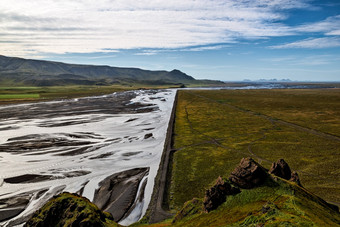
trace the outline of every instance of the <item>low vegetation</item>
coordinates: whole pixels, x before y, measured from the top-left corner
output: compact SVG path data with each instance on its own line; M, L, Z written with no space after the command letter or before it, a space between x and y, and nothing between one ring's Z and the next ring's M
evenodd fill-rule
M125 84L100 86L96 85L85 85L51 86L0 86L0 104L6 104L23 102L32 101L44 101L56 99L63 99L83 97L89 96L110 94L114 92L124 91L128 90L151 89L158 89L179 88L185 86L182 84L165 84L159 85L135 83L129 83ZM208 86L210 82L198 81L194 84L187 84L188 87Z
M269 172L251 158L244 158L231 174L233 178L224 178L218 177L215 184L206 192L204 198L195 198L185 203L182 209L180 209L174 217L157 224L136 223L131 226L151 226L155 227L172 226L255 226L338 226L340 223L340 215L337 207L328 203L311 193L299 184L298 178L285 180L290 172L288 164L281 160L273 164ZM112 221L112 216L105 212L100 211L97 207L86 199L74 194L64 193L54 197L48 202L38 211L33 216L24 226L120 226ZM284 178L279 177L274 174L278 174Z
M276 181L267 180L264 185L253 189L243 190L239 194L232 196L228 196L225 202L215 210L207 213L202 210L202 202L197 199L187 202L181 211L181 218L176 219L177 215L174 220L173 226L190 226L194 227L199 226L262 226L337 226L340 222L340 217L339 213L320 203L319 198L311 194L303 188L295 184L282 179L277 178Z
M92 226L104 227L106 226L117 227L121 225L119 225L113 221L112 215L106 212L101 211L96 205L92 203L87 199L83 197L79 196L75 194L66 193L62 193L49 201L39 210L34 213L32 218L24 225L28 227L39 226Z
M2 94L4 95L0 95L0 100L3 99L3 100L18 99L36 99L40 98L40 95L38 94Z
M340 142L340 89L286 90L233 90L179 91L178 103L176 115L174 148L178 150L174 154L173 159L172 176L169 197L169 205L171 210L178 211L185 202L195 197L202 198L205 190L218 175L225 176L229 174L242 157L248 156L252 157L268 169L271 163L279 158L284 158L300 176L302 184L309 190L330 202L340 204L340 167L338 162Z
M80 97L109 94L114 92L127 90L140 89L165 88L167 86L138 85L132 86L111 85L113 86L92 86L88 85L80 86L75 85L73 86L56 86L34 87L0 87L0 104L16 103L20 102L31 101L43 101L55 99L63 99Z

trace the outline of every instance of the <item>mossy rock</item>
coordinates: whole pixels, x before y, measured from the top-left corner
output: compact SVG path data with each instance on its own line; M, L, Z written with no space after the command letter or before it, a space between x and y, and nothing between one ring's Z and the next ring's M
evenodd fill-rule
M113 226L121 226L114 222L111 214L106 212L101 211L95 204L91 203L88 199L75 194L65 192L56 196L55 196L49 201L40 209L34 213L32 218L24 225L28 227L34 226L38 227L47 226L64 226L62 227L71 226L81 226L85 227L96 226L100 227Z

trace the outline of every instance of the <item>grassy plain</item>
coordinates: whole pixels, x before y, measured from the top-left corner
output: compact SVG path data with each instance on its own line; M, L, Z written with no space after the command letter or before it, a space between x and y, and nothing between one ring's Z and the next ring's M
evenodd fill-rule
M170 86L154 86L150 85L146 86L136 84L138 85L124 86L120 85L104 86L57 86L33 87L0 87L0 105L3 104L15 103L29 101L39 101L55 99L61 99L81 97L95 95L102 95L111 93L119 91L139 89L141 88L145 89L162 88L167 88Z
M179 91L175 127L175 139L174 146L176 150L173 158L172 175L169 199L170 209L177 210L187 201L194 197L203 198L205 190L219 175L227 177L243 157L251 156L268 169L273 161L283 157L293 170L297 171L304 187L330 202L340 204L340 166L339 162L340 148L340 89L327 89L293 90L287 89L285 90L213 90Z
M34 98L32 99L38 98L41 96L38 94L2 94L1 96L0 94L0 99L6 100L9 99L29 99Z

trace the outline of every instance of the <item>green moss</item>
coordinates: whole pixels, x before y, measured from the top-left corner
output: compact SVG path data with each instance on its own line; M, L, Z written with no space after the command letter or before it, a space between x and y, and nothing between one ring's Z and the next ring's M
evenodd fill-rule
M74 194L66 193L62 193L52 199L44 205L41 209L34 213L31 219L27 222L25 226L77 226L81 225L92 226L120 226L113 221L112 215L106 212L102 212L96 205L92 203L87 199L83 197Z
M201 215L203 212L203 201L204 200L195 198L185 203L182 209L178 212L177 213L173 219L172 223L175 223L180 221L188 217L192 218L192 216L197 215Z

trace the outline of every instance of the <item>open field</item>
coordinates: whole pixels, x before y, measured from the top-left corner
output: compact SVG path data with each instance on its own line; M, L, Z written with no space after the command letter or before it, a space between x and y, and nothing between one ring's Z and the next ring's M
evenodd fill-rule
M57 86L35 87L0 87L0 104L6 104L22 102L29 101L39 101L57 99L62 99L82 97L89 96L109 94L115 92L119 91L134 90L142 88L148 89L159 88L166 88L170 86L147 86L137 85L129 86L113 85L111 86Z
M268 169L273 161L283 158L288 162L292 169L297 171L304 187L330 202L340 204L340 166L339 162L340 146L340 89L317 89L295 90L287 89L285 90L223 90L179 91L175 128L175 139L174 146L177 150L174 155L169 202L171 209L178 210L187 201L195 197L204 197L204 192L219 175L227 177L242 157L252 156Z
M0 87L0 104L4 104L22 102L36 100L34 101L41 100L60 99L69 98L80 97L92 95L97 95L110 93L121 90L125 90L121 87L116 87L112 86L108 87L90 86L58 86L56 87Z
M4 100L11 99L33 99L31 98L35 99L40 97L40 95L38 94L2 94L1 96L0 94L0 99L6 99Z
M8 104L31 101L43 101L57 99L63 99L83 97L100 95L109 94L114 92L131 90L148 89L158 89L177 88L181 85L175 85L171 84L167 85L163 85L141 84L138 83L132 84L120 85L101 86L93 85L80 85L58 86L0 86L0 105L4 104ZM195 84L188 84L189 87L206 86L210 84L203 81L199 83Z

